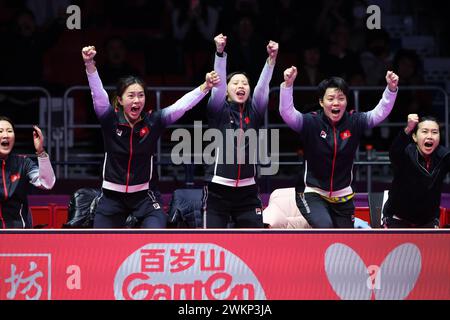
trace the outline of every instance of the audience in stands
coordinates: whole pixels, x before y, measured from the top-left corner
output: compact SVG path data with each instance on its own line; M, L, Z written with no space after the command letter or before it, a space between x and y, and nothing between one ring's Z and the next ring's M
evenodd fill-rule
M212 47L211 40L216 33L219 16L219 11L213 6L209 5L208 1L202 0L180 0L174 3L176 4L171 17L173 36L175 41L176 47L171 50L176 50L178 61L173 62L176 63L183 68L190 81L196 81L200 79L196 78L208 70L209 62L207 53L210 46Z
M140 77L144 76L140 72L129 63L129 59L127 55L128 50L124 41L121 37L111 37L106 41L105 46L105 53L106 60L102 69L102 78L105 85L114 85L118 79L126 76L132 74Z
M393 68L398 75L402 78L402 83L405 87L412 86L424 86L425 82L423 76L423 68L421 59L414 50L401 49L395 54L393 61ZM397 99L398 103L403 108L395 109L390 118L391 121L400 122L410 114L415 114L419 113L424 114L431 114L432 102L432 98L431 91L415 89L413 90L406 90L400 93Z
M322 59L324 68L329 76L337 76L342 78L348 82L350 86L355 85L359 85L364 77L364 72L359 62L358 53L353 51L350 47L350 28L345 24L338 24L328 38L328 45L327 50Z
M266 58L265 53L257 49L264 46L264 40L261 34L258 34L255 30L254 20L249 16L243 16L237 23L233 30L231 39L233 39L228 45L228 50L230 57L228 62L230 70L245 70L250 79L257 79L260 72L260 68L259 61L263 61Z
M392 54L390 48L390 38L388 33L382 29L376 29L367 31L366 42L366 50L363 51L360 56L360 63L365 73L366 85L375 86L381 85L383 80L383 76L387 70L391 69L392 61Z

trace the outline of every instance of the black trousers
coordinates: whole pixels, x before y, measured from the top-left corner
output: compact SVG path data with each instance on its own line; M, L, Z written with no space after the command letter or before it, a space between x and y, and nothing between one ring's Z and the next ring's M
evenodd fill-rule
M213 183L209 183L204 189L203 205L204 213L207 228L227 228L232 223L233 227L238 228L263 228L262 207L262 202L259 196L257 184L243 187L231 187Z
M331 203L322 198L318 193L296 193L296 203L301 213L312 227L313 228L354 228L354 214L355 208L353 198L345 202L337 203Z
M132 193L122 193L103 189L96 210L94 220L94 228L122 228L126 226L127 218L131 215L135 217L142 228L166 228L167 224L167 214L162 210L162 206L151 190L143 191Z
M434 219L424 224L414 224L407 221L394 218L392 217L387 216L383 217L383 227L386 228L439 228L439 219Z

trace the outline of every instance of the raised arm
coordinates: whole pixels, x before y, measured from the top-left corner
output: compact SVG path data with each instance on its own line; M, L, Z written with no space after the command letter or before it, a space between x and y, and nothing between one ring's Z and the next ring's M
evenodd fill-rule
M284 71L284 82L280 86L280 94L279 111L281 116L287 125L295 131L300 132L303 126L303 116L300 112L295 109L293 101L293 83L297 75L297 69L294 65Z
M419 121L419 118L417 114L409 114L407 120L407 126L402 130L399 133L393 141L390 147L389 154L392 164L398 166L404 163L405 152L405 148L412 142L411 135L413 132Z
M269 87L270 81L272 77L274 68L275 65L279 47L278 43L271 40L268 44L266 48L267 49L268 57L261 73L254 91L252 102L254 106L260 114L264 114L268 104L269 98Z
M395 102L398 90L398 85L399 77L395 73L391 71L387 71L386 78L387 86L385 90L381 99L375 108L367 112L367 117L368 127L372 128L384 121L391 111Z
M216 86L221 82L219 75L215 71L211 71L205 75L205 82L193 90L189 92L182 97L169 107L162 109L162 121L165 126L169 125L175 122L184 115L184 113L194 107L212 88Z
M216 47L214 66L214 70L222 81L216 86L212 88L210 97L207 106L208 109L212 111L219 110L223 105L225 101L226 97L227 89L226 76L226 69L227 55L224 51L226 45L227 37L222 34L218 34L214 39Z
M86 71L93 100L94 107L97 117L101 117L110 107L110 104L107 92L104 90L103 85L100 78L96 68L94 58L96 54L96 50L94 46L87 46L82 49L82 56L86 67Z
M44 138L41 130L38 126L33 126L33 140L37 156L38 156L38 168L36 168L35 164L31 164L31 167L28 171L28 176L30 180L30 183L39 188L44 189L50 190L54 185L56 180L54 172L48 155L45 151L43 146L44 144Z

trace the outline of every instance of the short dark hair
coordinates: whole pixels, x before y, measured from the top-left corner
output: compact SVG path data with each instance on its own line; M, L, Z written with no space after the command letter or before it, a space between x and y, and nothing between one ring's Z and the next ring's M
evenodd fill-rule
M6 121L10 123L14 131L15 131L15 127L13 121L9 118L5 116L0 115L0 121Z
M347 98L349 92L349 88L348 85L344 79L339 77L331 77L320 82L318 86L319 100L323 100L325 93L328 88L335 88L342 92Z
M438 119L433 116L423 116L419 118L419 121L415 127L413 131L413 133L417 134L417 129L418 131L419 124L425 121L432 121L436 123L437 123L439 131L440 129L440 125Z

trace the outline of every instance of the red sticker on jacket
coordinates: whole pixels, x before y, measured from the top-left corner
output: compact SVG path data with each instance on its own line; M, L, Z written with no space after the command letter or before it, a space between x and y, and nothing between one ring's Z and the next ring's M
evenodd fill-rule
M344 140L350 137L351 137L351 133L348 129L340 133L340 136L342 140Z
M10 181L13 183L18 180L20 179L20 175L21 174L17 173L10 176Z
M148 127L143 127L140 131L139 133L141 138L142 137L145 136L147 133L148 135L149 129Z

